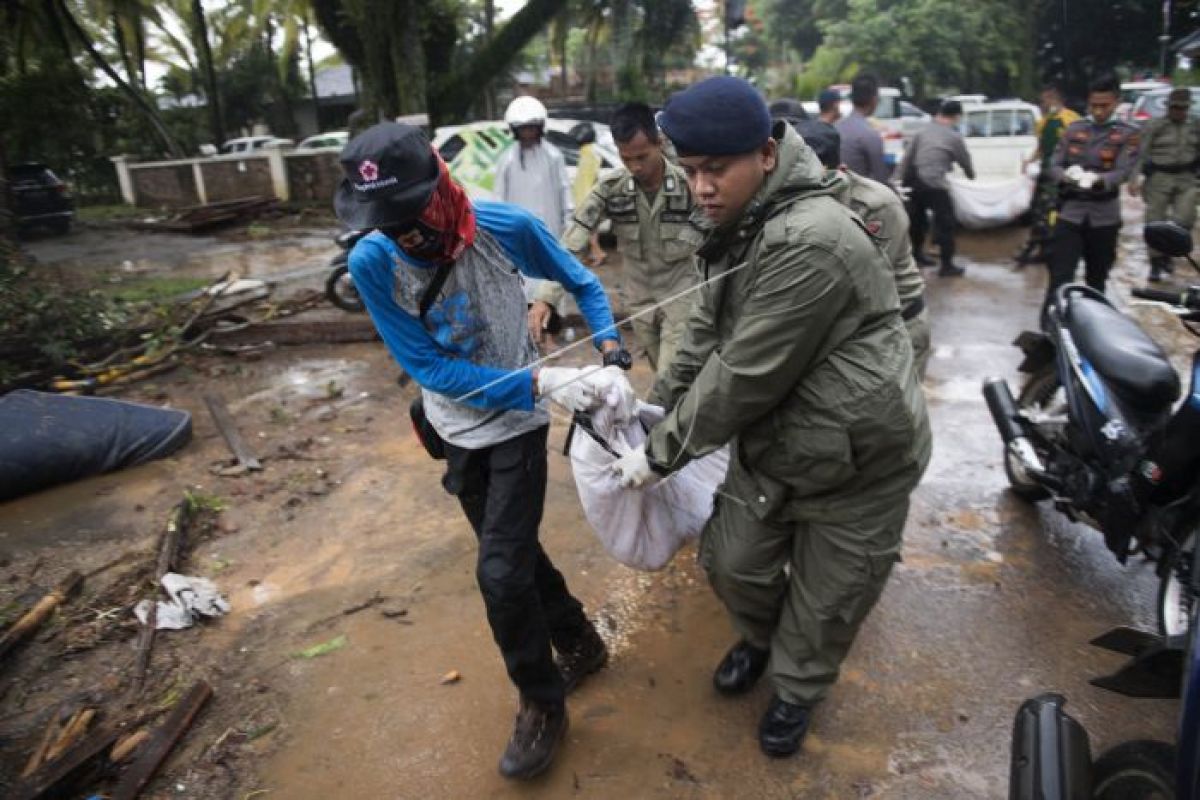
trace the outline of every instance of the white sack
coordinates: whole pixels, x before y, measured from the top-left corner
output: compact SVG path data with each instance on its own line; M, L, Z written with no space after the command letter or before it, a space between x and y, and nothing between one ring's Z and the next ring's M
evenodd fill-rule
M712 512L715 490L724 479L728 464L728 453L726 447L694 462L650 487L643 489L622 489L609 466L617 459L608 452L585 430L575 429L569 452L577 487L585 515L607 552L620 562L635 569L652 571L663 568L687 540L697 537ZM622 424L620 410L606 405L592 415L594 429L617 453L624 453L640 445L646 438L645 430L665 417L663 408L638 402L637 418Z
M980 229L1001 226L1013 222L1030 208L1032 198L1033 182L1028 176L1022 176L996 182L986 182L972 181L952 173L947 178L957 220L964 227L970 229Z

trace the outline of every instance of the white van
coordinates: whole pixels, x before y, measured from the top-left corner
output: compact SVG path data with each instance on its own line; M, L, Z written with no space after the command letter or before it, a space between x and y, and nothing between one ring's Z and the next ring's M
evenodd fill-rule
M1016 99L965 106L960 129L964 136L979 182L997 182L1021 177L1024 172L1024 161L1032 155L1037 148L1036 125L1040 117L1039 107Z

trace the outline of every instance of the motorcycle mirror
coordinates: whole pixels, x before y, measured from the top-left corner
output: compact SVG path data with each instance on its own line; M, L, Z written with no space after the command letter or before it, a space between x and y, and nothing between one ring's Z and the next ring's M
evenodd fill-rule
M1145 224L1143 238L1148 247L1171 257L1180 257L1190 255L1193 245L1192 238L1190 232L1177 223L1169 221L1161 221Z

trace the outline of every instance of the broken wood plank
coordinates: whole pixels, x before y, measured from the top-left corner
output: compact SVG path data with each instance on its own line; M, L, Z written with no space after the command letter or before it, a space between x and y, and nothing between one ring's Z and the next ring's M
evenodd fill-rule
M109 758L114 764L124 762L143 744L151 737L149 733L145 728L120 738L113 746Z
M149 742L145 744L116 787L112 795L112 800L132 800L139 795L186 732L201 709L212 696L212 687L206 682L202 680L196 682L175 706L161 726L156 729Z
M56 741L46 752L45 761L50 762L56 760L68 749L81 739L95 716L96 710L92 708L86 708L80 710L73 716Z
M159 554L154 575L154 582L157 588L160 584L162 577L173 569L177 560L178 552L190 521L190 502L185 498L174 506L169 517L160 540ZM157 621L157 603L153 601L147 615L146 623L140 628L136 648L137 653L134 676L132 682L132 691L136 694L140 692L148 669L154 641Z
M107 750L119 736L119 730L102 726L67 751L56 761L45 764L31 776L20 781L13 789L12 800L37 800L52 796L60 796L71 780L77 776L87 764Z
M216 395L206 393L203 398L218 428L229 448L240 464L250 470L262 470L262 465L242 437L223 399Z
M33 753L20 774L22 780L34 774L45 760L45 756L53 742L60 736L63 729L57 711L51 718L42 737L38 746Z
M302 321L278 321L259 323L225 332L215 328L207 341L222 345L240 345L261 343L268 341L280 346L311 344L333 344L375 341L378 337L375 327L369 318L364 315L343 319Z
M75 593L83 581L81 573L73 571L53 590L46 595L0 637L0 660L4 659L15 647L39 628L66 599Z

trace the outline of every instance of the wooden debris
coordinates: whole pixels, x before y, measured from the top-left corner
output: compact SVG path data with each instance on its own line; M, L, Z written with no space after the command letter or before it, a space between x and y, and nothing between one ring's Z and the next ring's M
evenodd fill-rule
M82 738L96 713L94 708L85 708L77 712L70 720L56 741L47 751L45 755L45 761L50 762L58 759L69 748Z
M206 682L202 680L196 682L175 706L161 726L154 732L149 741L145 744L116 787L112 795L112 800L132 800L139 795L186 732L202 708L212 696L212 687Z
M13 787L11 800L38 800L54 796L61 796L69 783L86 765L109 748L119 735L117 730L102 726L93 733L69 749L56 761L45 763L32 775L26 778Z
M112 763L119 763L126 761L143 744L150 738L149 731L142 729L123 737L116 742L111 750L109 758Z
M0 660L4 659L15 647L38 629L68 597L74 594L82 583L83 577L79 572L72 572L53 590L47 594L0 637Z
M203 398L219 430L226 442L230 450L237 459L240 465L249 470L262 470L262 465L241 435L223 399L216 395L206 393Z
M462 677L458 670L450 670L441 678L440 683L444 685L449 684L456 683L460 681Z
M258 344L269 342L277 346L327 343L331 344L374 341L379 338L376 329L369 317L362 315L337 320L287 321L266 321L225 331L219 328L213 328L207 340L215 345L226 346Z
M241 198L178 209L174 216L163 220L147 221L141 220L128 223L133 227L146 230L197 233L225 224L248 221L279 205L276 199L262 196L251 196L245 198Z
M23 779L33 775L45 760L46 753L62 733L63 728L56 712L50 720L39 744L19 775Z
M190 521L190 508L188 500L184 498L173 508L160 541L159 555L153 579L157 587L163 576L172 569L175 564L180 546ZM141 691L149 665L155 635L157 619L157 603L151 603L146 622L140 629L136 647L137 656L134 675L131 688L135 694Z

